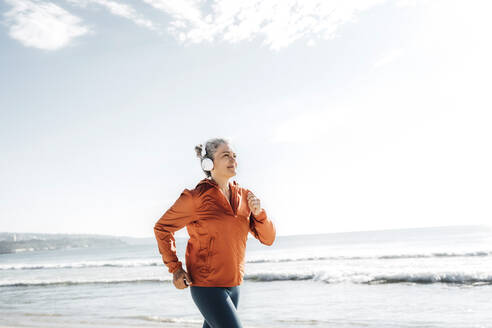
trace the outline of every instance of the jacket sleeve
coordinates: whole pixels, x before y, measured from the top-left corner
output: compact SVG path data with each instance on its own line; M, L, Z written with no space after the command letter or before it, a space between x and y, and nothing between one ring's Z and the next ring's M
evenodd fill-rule
M162 216L155 224L154 229L155 236L157 240L158 248L164 263L168 268L169 273L173 273L177 270L182 267L182 262L177 259L174 232L179 230L195 219L195 209L193 196L190 190L184 189L179 198L175 202Z
M250 231L256 239L257 239L263 244L268 246L272 245L275 239L276 235L276 229L274 223L268 217L266 211L262 208L261 212L255 217L251 212L249 219L249 227Z

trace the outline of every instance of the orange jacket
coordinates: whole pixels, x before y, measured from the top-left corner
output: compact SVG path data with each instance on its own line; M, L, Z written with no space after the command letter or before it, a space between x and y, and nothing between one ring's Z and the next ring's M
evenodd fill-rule
M154 229L160 254L170 274L182 266L182 262L177 259L174 232L186 226L189 236L186 251L186 269L190 276L193 286L233 287L242 284L244 272L245 253L248 231L264 245L272 246L276 235L276 229L273 223L268 217L264 208L256 218L249 208L247 198L249 190L241 187L236 181L229 182L231 193L231 205L227 200L215 181L204 177L193 190L184 189L180 196L155 224Z

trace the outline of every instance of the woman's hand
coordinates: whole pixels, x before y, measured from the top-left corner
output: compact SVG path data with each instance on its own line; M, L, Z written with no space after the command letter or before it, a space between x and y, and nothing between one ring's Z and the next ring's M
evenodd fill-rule
M192 284L192 282L188 273L181 267L176 271L173 274L173 283L177 289L184 289L188 287L188 286Z
M247 196L248 202L249 207L253 214L255 216L259 215L262 209L261 208L260 201L250 190Z

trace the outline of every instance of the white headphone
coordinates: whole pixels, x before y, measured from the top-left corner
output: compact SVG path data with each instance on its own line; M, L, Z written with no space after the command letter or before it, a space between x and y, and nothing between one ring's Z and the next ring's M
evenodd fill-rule
M202 149L202 156L201 165L202 169L206 171L210 171L212 170L214 166L213 162L209 157L203 158L204 154Z
M209 158L203 158L201 162L202 169L206 171L210 171L212 170L214 166L213 161Z

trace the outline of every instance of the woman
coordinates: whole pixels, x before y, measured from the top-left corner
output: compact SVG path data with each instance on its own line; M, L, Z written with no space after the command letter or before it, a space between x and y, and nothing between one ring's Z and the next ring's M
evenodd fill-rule
M202 155L202 145L195 147L197 155L201 160L202 168L207 177L201 180L194 189L184 189L180 196L155 224L154 229L160 253L169 272L173 274L173 282L176 288L183 289L190 286L191 296L204 318L203 328L231 328L242 327L237 312L239 296L239 285L243 282L245 253L248 231L264 245L272 246L276 235L276 228L260 205L260 201L250 190L240 187L236 181L229 182L230 178L236 175L236 155L227 139L216 138L208 141L205 146L205 155ZM186 226L190 238L186 250L186 272L182 267L182 262L177 259L174 232Z

